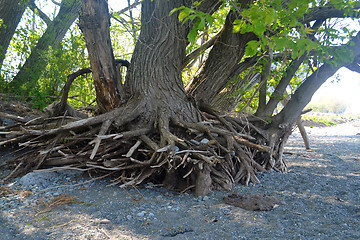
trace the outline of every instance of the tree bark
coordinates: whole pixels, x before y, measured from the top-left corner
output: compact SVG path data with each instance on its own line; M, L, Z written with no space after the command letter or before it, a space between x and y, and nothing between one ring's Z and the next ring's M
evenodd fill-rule
M182 24L178 22L177 14L173 14L169 17L169 12L174 9L183 5L190 7L191 1L173 0L174 1L156 0L146 0L142 2L141 22L142 21L141 31L135 48L130 66L127 72L126 85L130 90L130 94L136 98L147 99L150 113L157 110L159 108L169 117L181 118L191 122L199 120L199 116L192 103L186 94L184 89L181 75L182 65L186 56L185 50L188 42L186 37L190 27L188 23Z
M80 7L81 4L79 0L63 0L60 7L60 11L50 25L48 25L46 30L36 45L31 51L30 55L18 73L10 83L9 86L11 91L19 91L22 85L26 84L25 91L29 91L36 83L45 68L48 62L47 57L47 53L50 47L54 49L58 47L64 36L71 25L75 20L77 18Z
M130 101L134 101L138 100L146 103L140 117L146 123L155 126L160 137L160 147L172 146L173 150L176 143L181 145L181 141L171 132L171 123L182 121L193 123L201 121L201 115L195 104L186 94L181 75L182 67L186 56L187 36L192 23L180 24L178 18L178 14L173 14L169 16L170 11L183 5L190 7L193 1L174 0L170 1L164 0L144 0L142 3L141 20L141 31L136 44L130 66L128 70L125 85L129 88L131 97ZM207 194L211 186L211 182L207 182L209 179L205 177L202 171L197 171L198 174L192 175L196 182L196 190L197 194ZM174 177L179 174L179 171L167 171L163 184L170 189L175 189L179 187L178 178ZM215 6L219 6L219 1L213 1L211 2L215 3L208 8L204 8L205 11L213 10ZM205 1L208 5L211 1Z
M119 73L117 70L110 37L110 18L107 1L99 0L84 0L82 4L81 14L79 18L79 26L84 35L84 36L89 54L90 63L93 76L97 100L99 108L102 112L106 112L120 105L120 100L125 100L123 87L121 83Z
M17 27L23 14L25 10L26 6L24 2L20 0L0 0L0 20L2 20L2 23L0 23L0 70L2 65L5 58L6 52Z

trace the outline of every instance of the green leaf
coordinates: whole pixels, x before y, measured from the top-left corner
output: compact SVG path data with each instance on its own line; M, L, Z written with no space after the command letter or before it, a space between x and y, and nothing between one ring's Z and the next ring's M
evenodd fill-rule
M198 25L198 30L204 30L205 26L206 23L204 18L200 18L200 21Z
M259 46L259 42L254 40L253 40L249 42L248 41L245 51L245 55L250 57L255 55L258 51Z
M233 28L233 32L235 33L240 31L243 24L243 21L239 19L236 19L233 23L234 27Z
M268 12L267 13L264 20L266 25L269 25L273 23L277 18L277 14L275 10L276 9L272 9Z
M258 36L262 36L266 30L266 28L265 24L261 23L261 24L256 25L254 29L254 33L258 35Z
M187 8L186 8L180 12L178 18L181 23L185 18L189 16L191 12L191 9Z
M214 19L211 15L207 14L206 17L206 21L210 24L208 25L212 25L214 21Z
M170 11L169 16L170 16L175 12L181 10L185 8L186 7L182 6L178 8L176 8Z
M187 39L188 37L188 41L191 43L194 43L196 41L197 33L197 29L194 27L193 27L188 34Z

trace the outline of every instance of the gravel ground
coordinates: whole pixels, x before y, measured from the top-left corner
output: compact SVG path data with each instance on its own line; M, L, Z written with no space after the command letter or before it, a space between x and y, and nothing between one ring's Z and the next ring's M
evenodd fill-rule
M261 184L245 187L238 184L233 191L242 194L264 194L281 199L285 204L278 206L270 211L249 211L225 204L221 198L231 193L222 191L213 191L210 195L203 198L196 198L191 194L178 194L164 190L162 187L149 184L137 188L121 189L116 186L107 186L111 183L106 180L94 180L76 171L67 171L46 173L40 172L31 173L20 179L16 179L13 183L0 186L12 192L0 197L0 239L167 239L360 239L360 122L352 122L329 128L307 128L313 150L306 151L299 133L293 132L286 149L289 170L288 174L274 173L258 175ZM72 204L65 204L47 210L45 206L53 202L54 198L65 196L75 197Z

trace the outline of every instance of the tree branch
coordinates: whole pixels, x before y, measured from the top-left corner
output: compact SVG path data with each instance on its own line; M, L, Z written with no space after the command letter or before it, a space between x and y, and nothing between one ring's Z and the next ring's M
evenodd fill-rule
M299 22L306 23L316 20L321 20L331 18L336 18L353 17L357 18L360 16L360 12L355 11L360 9L360 7L357 7L353 8L353 14L349 16L345 16L345 10L343 9L338 9L331 5L327 5L327 6L320 7L316 7L312 8L310 12L304 15L304 19Z
M114 13L118 15L125 13L125 12L130 10L130 9L134 8L140 4L141 2L141 0L136 0L134 3L123 9L117 12Z
M277 125L280 123L285 124L290 124L296 121L296 120L301 113L304 108L310 101L313 95L326 80L330 77L335 74L338 69L349 64L344 60L340 62L325 63L306 79L301 85L295 92L288 103L282 110L279 114L274 117L275 121L272 122L272 124ZM352 52L355 57L355 59L360 57L360 30L356 36L351 38L351 39L345 46Z
M201 52L213 46L219 35L219 33L212 38L207 41L202 45L200 46L189 54L187 55L184 61L183 68L184 68L188 65L190 61L197 57Z
M53 1L51 2L58 6L60 6L62 4L54 0L50 0Z
M34 1L29 1L28 6L31 10L39 16L47 25L48 26L50 25L52 21L51 20L43 11L42 13L42 10L37 7Z
M132 10L130 2L130 0L128 0L128 4L130 19L131 23L132 37L133 35L134 44L136 44L136 39L137 39L135 26L135 22L133 17Z
M352 63L345 65L345 67L352 71L359 73L360 73L360 56L357 56Z
M256 116L258 112L262 112L265 109L266 105L267 84L267 81L269 76L271 72L271 66L273 59L273 51L270 49L269 48L270 53L263 71L261 78L261 86L259 92L259 102L257 111Z
M127 21L121 17L117 17L112 14L110 14L111 18L115 19L117 21L122 25L123 25L124 28L131 34L132 34L132 32L130 28L127 26L129 25Z
M258 112L257 116L260 117L271 115L274 110L279 102L282 100L282 97L286 89L286 88L295 74L299 67L302 63L307 55L307 53L304 53L301 57L296 59L292 61L290 65L287 69L286 72L279 82L271 96L269 101L266 106L266 107L263 112Z

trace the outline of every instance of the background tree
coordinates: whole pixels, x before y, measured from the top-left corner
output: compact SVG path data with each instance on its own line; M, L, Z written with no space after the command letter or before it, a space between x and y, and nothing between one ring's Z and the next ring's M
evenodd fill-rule
M116 176L116 182L126 186L149 180L162 183L168 188L180 191L195 189L196 195L207 195L212 188L231 189L236 182L247 183L259 183L255 173L269 170L286 171L286 164L283 158L284 146L296 121L316 90L342 66L357 68L360 54L360 34L348 27L336 28L331 19L336 18L358 18L359 1L262 1L234 0L224 1L212 0L197 2L178 0L145 0L141 2L141 28L124 83L119 76L109 36L109 16L106 0L83 0L79 22L86 41L99 106L104 114L73 122L51 130L30 131L21 138L11 138L2 142L8 144L26 140L34 156L30 162L26 159L20 159L27 170L47 165L71 164L77 167L105 170ZM238 114L237 118L221 114L230 108L228 103L226 109L213 109L219 95L238 91L240 85L242 97L249 93L251 97L242 103L254 108L251 115ZM200 34L215 22L216 11L227 11L221 31L193 52L187 52L188 48L193 49ZM200 64L201 68L195 78L188 82L185 89L181 70L200 51L209 51L208 57ZM289 101L281 111L275 111L286 95L285 91L290 86L296 89ZM38 154L39 141L51 142Z
M23 14L25 10L26 6L25 2L21 0L1 0L0 3L0 69L4 59L11 39L15 32L15 30L18 25Z
M10 83L8 88L17 90L22 88L23 84L27 83L27 87L23 87L28 92L32 85L33 87L37 81L48 63L47 55L48 55L49 48L56 49L59 45L67 31L78 16L78 14L80 7L80 1L76 0L62 0L60 6L59 12L52 22L45 14L41 14L47 25L47 29L38 41L35 47L31 49L31 53L24 64L20 69L20 70Z

